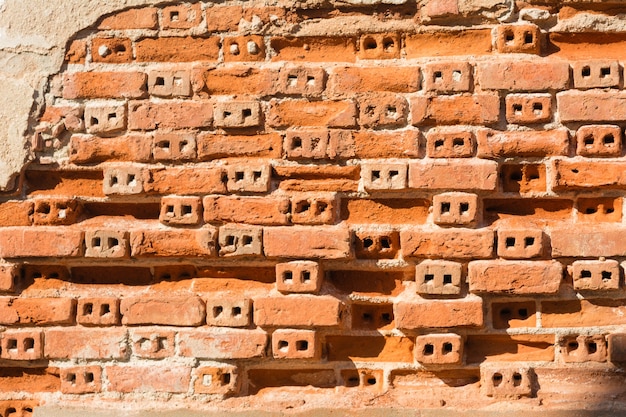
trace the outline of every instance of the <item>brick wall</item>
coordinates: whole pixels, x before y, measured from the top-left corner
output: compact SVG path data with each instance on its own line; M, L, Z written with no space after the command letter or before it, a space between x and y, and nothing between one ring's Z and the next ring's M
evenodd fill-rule
M29 414L39 404L119 407L132 401L136 408L200 407L274 409L381 406L468 409L491 406L537 409L623 407L624 391L621 363L626 361L626 309L622 263L626 257L622 206L626 181L623 142L626 113L622 68L624 33L607 36L579 23L590 16L618 24L624 6L530 1L510 8L508 3L438 1L415 4L304 4L288 7L201 3L127 9L103 18L68 41L64 67L48 81L45 108L34 116L31 150L36 159L23 173L16 193L3 195L0 205L0 326L0 415Z

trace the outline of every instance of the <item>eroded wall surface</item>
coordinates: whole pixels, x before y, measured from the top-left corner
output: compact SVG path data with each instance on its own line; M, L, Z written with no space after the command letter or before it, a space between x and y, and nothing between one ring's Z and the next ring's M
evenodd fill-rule
M16 1L2 4L2 96L0 126L2 153L0 214L0 415L30 415L37 406L135 410L160 409L295 411L320 408L371 409L504 410L625 409L623 364L626 360L623 199L626 182L623 142L626 113L623 68L626 6L619 2L479 1L355 1L275 3L29 2L30 14Z

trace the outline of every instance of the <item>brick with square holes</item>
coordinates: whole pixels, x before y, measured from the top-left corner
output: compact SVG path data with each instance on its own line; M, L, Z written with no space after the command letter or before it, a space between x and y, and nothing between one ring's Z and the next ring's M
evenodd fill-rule
M526 327L535 327L537 323L536 310L536 305L534 301L523 301L521 302L493 303L491 308L492 314L492 323L494 328L499 329Z
M457 295L461 293L462 271L462 264L457 262L440 260L425 260L416 266L416 276L417 292L421 294L438 295Z
M82 205L79 200L72 198L48 198L44 199L35 199L33 222L36 225L66 225L76 223L82 212Z
M373 128L396 127L406 125L408 113L408 103L405 98L401 95L390 93L371 93L363 96L359 99L359 105L360 111L359 120L361 125L368 128Z
M618 60L600 60L594 59L583 61L575 61L571 63L573 75L574 87L577 89L604 88L619 87L621 84L621 72Z
M503 24L496 27L496 48L498 52L505 53L519 53L540 54L542 47L542 35L538 26L525 24L523 25L518 24L512 25Z
M78 299L77 312L77 322L82 325L95 326L103 326L118 325L120 321L119 300L118 298L110 297L82 297Z
M66 368L61 368L60 370L61 392L65 394L78 394L95 393L101 391L101 378L102 370L100 366L94 365L89 366L77 366Z
M503 192L524 193L541 192L546 191L547 186L546 171L546 166L541 163L532 163L510 164L504 164L500 165L500 176Z
M552 113L551 102L552 98L550 94L508 94L505 99L506 105L506 119L508 123L523 124L545 123L552 120Z
M160 222L167 225L196 225L200 223L202 219L202 203L200 197L186 196L168 196L161 199L161 208L159 218Z
M120 230L106 230L100 229L98 230L91 230L85 231L85 257L112 258L119 258L128 257L129 253L129 232Z
M162 133L156 132L153 139L152 154L153 158L158 161L182 161L195 159L197 154L196 147L196 142L195 135L188 133Z
M497 230L497 255L506 259L527 259L541 256L544 252L544 232L540 229L527 228L521 229L513 229L508 228Z
M480 372L481 376L481 389L486 396L502 399L509 399L534 396L534 388L536 377L533 369L524 364L518 366L514 363L508 363L510 364L492 365L481 366Z
M463 358L463 340L461 336L453 333L445 334L433 334L418 336L416 339L414 351L416 360L421 364L428 365L459 364Z
M271 175L271 167L268 165L259 163L247 165L240 164L234 165L229 165L226 167L227 173L227 181L226 186L229 192L269 192Z
M359 43L359 48L358 57L361 59L387 59L400 58L401 47L399 34L395 33L384 33L380 34L369 34L361 36Z
M573 262L571 271L573 280L573 285L575 290L618 290L620 286L620 267L618 261L614 260L583 260Z
M132 344L132 350L134 355L143 358L159 359L174 356L175 352L175 332L156 327L152 329L148 328L134 329L130 331L130 341Z
M325 129L314 129L316 130L292 131L286 131L283 150L288 159L324 159L329 157L329 144L329 131Z
M218 367L200 367L195 370L196 380L194 387L194 392L197 394L218 394L227 395L237 393L240 389L240 380L237 367L229 365L221 365Z
M276 264L276 286L277 290L283 293L315 293L320 290L323 279L323 272L319 263L314 261L290 261Z
M326 224L334 224L337 218L339 207L337 194L333 193L324 194L316 193L304 193L300 194L295 194L291 196L291 222L295 224L317 225Z
M263 230L262 227L230 225L226 225L219 228L218 238L219 248L219 256L223 257L246 256L257 256L263 254L262 234Z
M222 327L245 327L249 326L251 319L251 300L246 298L238 298L227 296L222 296L218 298L214 297L205 299L207 315L206 319L207 325Z
M198 26L201 22L204 14L202 12L200 3L192 4L184 3L184 4L168 6L162 9L162 18L161 25L163 29L190 29Z
M302 330L278 329L273 332L272 337L272 347L273 357L277 359L309 359L320 358L321 354L321 349L318 338L317 333L311 330Z
M587 125L579 128L576 133L577 148L575 152L579 155L589 157L619 157L622 153L622 131L619 126L611 125Z
M560 337L559 342L561 357L565 363L600 362L606 362L607 358L607 341L604 335L568 335Z
M476 194L456 192L437 194L433 198L433 215L434 223L443 226L476 226L482 217L482 212L481 201Z
M394 325L393 304L389 303L371 304L364 304L356 303L351 305L351 320L352 318L351 329L357 329L372 330L383 329L388 330L393 329Z
M325 88L327 76L326 71L320 67L294 66L286 66L280 69L278 85L277 89L279 93L287 95L299 95L309 97L320 96Z
M576 200L577 220L583 222L621 222L622 216L622 206L623 202L621 197L597 197L585 198L581 197Z
M400 247L399 231L390 230L386 231L374 230L360 230L355 232L355 239L354 244L356 257L362 259L393 259L397 257Z
M474 155L476 146L476 141L474 133L468 130L452 129L438 129L436 128L429 131L426 136L426 152L428 157L433 158L466 158Z
M121 131L126 128L127 120L127 109L125 104L100 104L90 102L85 107L84 116L86 131L93 134L104 133L109 133Z
M114 194L124 195L137 194L143 191L144 170L139 166L126 164L124 165L112 165L104 168L103 192L107 195Z
M259 126L261 122L261 114L260 103L256 101L232 101L230 102L219 102L215 104L214 119L214 124L216 127L229 128L243 128Z
M148 73L148 90L151 95L168 98L171 97L189 97L191 94L191 89L190 74L188 70L176 69L164 70L153 70Z
M2 338L0 342L0 358L14 360L35 360L43 358L43 343L42 332L39 330L8 330L2 333Z
M472 89L473 73L473 66L467 62L460 62L447 61L443 62L434 62L426 64L423 69L424 87L426 91L440 93L453 93L468 92Z
M370 163L361 163L361 181L365 190L371 191L382 190L404 190L407 186L407 164L403 163Z
M340 370L341 378L345 387L373 390L382 390L384 381L384 373L382 369L356 369L352 368L350 369L344 369Z
M224 53L224 60L227 62L260 61L265 60L266 54L265 49L265 45L263 37L258 35L245 35L247 36L231 37L225 37L223 49Z

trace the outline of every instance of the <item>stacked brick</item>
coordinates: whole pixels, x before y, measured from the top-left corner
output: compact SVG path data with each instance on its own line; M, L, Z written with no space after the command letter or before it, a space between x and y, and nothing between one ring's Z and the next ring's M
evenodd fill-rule
M460 30L437 26L441 53L421 46L433 33L393 30L355 35L288 36L272 27L278 21L306 20L302 13L280 9L188 3L128 10L105 18L70 42L64 70L53 80L31 144L39 159L25 171L19 195L7 196L0 205L1 320L0 389L11 407L33 408L33 404L106 398L166 400L159 393L190 401L237 401L289 387L291 395L317 394L327 398L391 398L399 407L419 398L427 405L473 407L515 399L537 406L558 397L563 375L612 374L626 361L623 198L626 185L622 144L626 106L621 63L616 59L564 58L549 51L549 34L532 23L503 23ZM261 23L241 31L240 20L254 15ZM396 18L398 28L414 16Z

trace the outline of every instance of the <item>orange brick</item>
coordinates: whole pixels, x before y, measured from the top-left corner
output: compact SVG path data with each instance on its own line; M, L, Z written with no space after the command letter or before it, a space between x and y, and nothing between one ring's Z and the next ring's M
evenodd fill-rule
M488 258L492 256L494 249L494 233L490 230L448 229L434 230L421 230L413 229L400 232L401 245L403 257L449 258L463 258L467 259L476 258Z
M507 131L503 132L487 129L480 129L477 133L477 137L478 147L477 156L481 158L495 158L520 156L537 157L549 156L568 155L570 142L568 129L563 128L558 129L542 131L540 130L526 131Z
M33 221L34 205L32 201L8 201L0 204L0 227L15 226L26 226L31 225Z
M287 327L336 326L341 323L342 307L342 303L336 298L329 296L289 295L287 296L258 298L254 299L253 306L254 309L253 316L255 324L262 327ZM314 310L316 314L311 314Z
M355 104L352 100L334 101L318 101L314 102L306 100L277 100L275 99L270 102L270 110L268 120L268 124L273 127L282 128L294 126L346 127L353 127L356 123L357 112Z
M550 232L552 252L552 257L579 257L626 256L626 242L621 237L626 230L618 225L604 226L592 224L588 225L578 225L575 227L553 227Z
M146 95L146 74L138 72L79 72L65 74L63 78L63 97L67 99L113 98L140 98Z
M198 158L201 160L208 160L227 157L253 157L280 158L282 153L282 138L280 134L276 133L259 134L251 136L233 135L225 135L202 132L197 136Z
M396 67L390 72L388 68L372 67L340 67L334 69L329 78L329 89L333 95L352 97L354 93L379 91L384 92L407 93L419 91L420 86L420 67Z
M490 125L498 122L500 113L500 100L498 95L482 93L483 94L467 95L437 96L431 97L422 96L414 97L411 101L412 125L431 124L461 124L478 125L483 124Z
M98 26L98 29L103 30L148 29L156 29L158 25L157 9L153 7L146 7L144 8L139 8L122 11L106 17L102 19Z
M68 298L22 298L2 297L0 300L0 324L5 325L40 325L38 326L52 325L73 324L75 320L75 300Z
M122 316L122 323L128 325L144 325L148 324L182 326L197 326L204 323L206 311L204 302L198 297L177 297L157 298L142 296L138 297L130 297L121 299L120 308Z
M554 360L555 353L554 344L555 335L541 334L539 335L471 335L467 337L465 349L467 363L499 362L530 361L545 361L550 362Z
M401 42L400 35L396 33L381 33L379 34L370 34L362 35L359 40L359 48L358 55L359 59L395 59L400 58L401 46Z
M542 319L542 327L550 328L555 327L591 327L619 325L626 324L626 300L621 299L591 300L577 300L562 300L544 301L541 303Z
M145 38L136 43L136 60L139 62L182 62L205 61L215 62L218 58L220 47L220 38L216 36L211 38L177 37L168 37L156 39Z
M203 87L210 95L229 95L242 94L263 96L273 94L278 78L278 73L272 70L266 69L261 70L247 66L236 66L225 68L213 68L201 71L201 77L204 83Z
M375 362L413 362L414 339L408 337L386 336L326 336L326 344L328 352L328 359L331 361L352 361Z
M136 101L129 103L129 112L128 121L129 129L134 130L152 130L158 128L169 128L176 129L193 128L210 127L213 119L213 104L209 102L197 101L170 101L164 102Z
M563 266L557 261L510 261L488 260L490 261L474 261L469 263L468 270L468 280L470 291L474 293L490 292L512 294L548 294L558 292L563 276Z
M213 257L217 256L216 247L217 232L215 228L209 227L204 227L199 229L172 229L152 230L132 231L130 235L131 257Z
M203 13L201 9L201 4L197 3L193 4L184 4L168 6L162 9L162 20L161 25L163 29L190 29L198 26L201 22L203 18Z
M82 328L67 328L61 328L47 329L44 331L45 341L44 351L46 359L121 359L125 357L127 352L126 348L127 330L116 328L104 329Z
M86 40L82 39L73 40L67 49L65 57L65 61L70 64L84 64L86 59L87 53L87 44Z
M356 40L350 37L346 38L340 37L275 37L270 40L271 48L275 51L276 55L271 59L274 61L296 61L319 62L354 62L356 58Z
M230 6L214 5L206 10L206 15L208 28L209 32L233 32L238 30L239 23L243 16L243 10L242 6Z
M203 200L204 212L204 219L206 222L235 223L240 223L264 225L285 225L289 224L289 198L249 197L206 196Z
M144 184L144 191L149 193L166 194L176 193L179 194L222 194L226 192L226 185L222 178L223 170L218 167L214 167L208 168L196 166L197 167L188 167L154 168L149 171L150 180Z
M404 329L435 328L466 327L483 327L483 303L481 297L469 296L464 299L452 300L440 300L424 299L417 302L411 302L401 301L395 304L394 309L394 314L397 328Z
M418 161L409 163L408 182L408 188L427 189L445 189L468 190L495 190L497 185L498 175L497 171L498 163L491 161L454 159L443 160L438 159L427 161Z
M552 188L556 190L569 189L593 188L596 189L604 188L615 189L622 189L626 188L626 165L620 161L596 161L589 159L572 160L560 159L552 160L553 168L553 181Z
M563 90L569 88L569 66L567 62L563 61L546 62L542 60L523 60L519 61L506 61L484 62L477 65L478 82L482 89L492 90L523 91L533 91L542 92L548 90Z
M178 331L180 355L187 357L214 359L242 359L259 357L263 356L266 348L268 337L266 332L260 330L220 329L202 329Z
M63 227L52 227L22 228L11 227L0 229L0 257L5 258L34 257L76 257L82 255L83 241L83 232L79 230L69 230Z
M133 53L131 40L126 38L94 38L91 44L92 58L93 62L104 63L111 63L115 64L132 62L133 58Z
M420 57L473 55L477 56L489 54L492 49L492 37L490 29L467 29L463 30L424 32L405 36L405 51L407 60Z
M126 393L152 393L156 392L171 393L186 393L189 389L191 377L191 368L187 366L155 366L153 365L145 366L112 365L105 368L109 383L108 390Z
M263 236L264 254L269 257L301 258L343 259L353 257L351 246L351 234L348 228L340 227L325 226L309 227L303 226L301 227L269 227L264 229Z
M608 91L596 90L582 91L570 90L557 94L557 106L559 110L559 117L562 122L577 122L581 121L598 122L603 122L618 121L622 120L626 110L626 92L622 91Z
M104 141L99 137L90 135L86 135L74 134L70 139L70 161L76 164L99 163L109 161L148 162L151 158L151 137L139 134L132 134L109 138Z
M244 35L246 36L230 37L225 37L223 46L224 56L224 60L227 62L263 61L264 61L266 56L264 38L258 35Z

